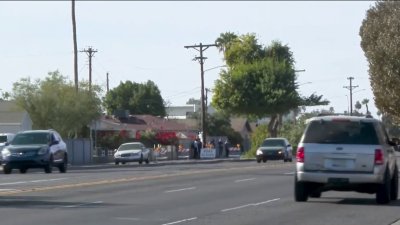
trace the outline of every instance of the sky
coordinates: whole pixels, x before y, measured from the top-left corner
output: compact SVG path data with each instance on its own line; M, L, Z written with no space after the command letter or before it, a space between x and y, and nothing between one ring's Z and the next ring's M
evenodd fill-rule
M98 51L94 56L92 62L92 82L106 89L106 73L109 73L109 89L117 87L122 82L130 81L140 83L152 80L159 87L162 97L172 105L184 105L190 97L199 99L201 95L200 64L192 59L200 54L196 50L183 48L187 45L201 44L213 44L220 34L228 31L240 34L255 33L261 45L267 46L274 40L278 40L290 47L296 62L296 70L306 70L297 74L300 94L306 96L315 93L330 101L330 105L314 107L307 110L332 108L339 113L349 110L349 90L343 87L350 85L347 77L354 77L353 85L357 86L353 92L353 102L369 99L369 108L374 116L377 111L374 102L368 74L368 63L360 46L359 29L368 9L375 3L371 1L275 1L98 1L76 1L76 14L78 49L82 50L91 46ZM0 92L11 91L13 84L23 78L44 79L49 72L57 70L73 82L73 50L71 8L71 1L0 1L0 24L1 30L0 55ZM210 47L205 52L205 87L212 89L224 62L221 54L216 47ZM78 68L80 80L88 80L88 59L85 53L79 53ZM365 113L365 107L360 110Z

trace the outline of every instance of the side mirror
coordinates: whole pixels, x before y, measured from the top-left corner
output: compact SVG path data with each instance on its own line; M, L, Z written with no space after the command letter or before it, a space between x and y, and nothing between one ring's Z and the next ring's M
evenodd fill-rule
M291 147L291 144L288 144L287 147Z
M55 145L59 144L59 141L58 140L54 140L51 144L51 145Z

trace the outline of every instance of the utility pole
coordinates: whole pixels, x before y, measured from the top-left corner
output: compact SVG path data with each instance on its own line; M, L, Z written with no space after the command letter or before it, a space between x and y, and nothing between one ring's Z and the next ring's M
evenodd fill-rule
M106 81L107 85L106 83L107 90L107 94L109 91L109 74L107 71L106 77Z
M71 11L72 20L73 34L73 38L74 56L74 79L76 92L78 92L78 54L77 41L76 26L75 7L75 0L72 0Z
M209 88L205 88L206 93L205 98L205 103L206 111L207 113L208 105L208 92L212 92L211 91Z
M344 88L348 89L350 93L350 116L352 115L353 107L352 99L353 89L358 87L358 84L357 86L353 86L352 83L352 79L353 81L354 77L348 77L347 79L349 80L350 84L349 86L344 86Z
M204 84L204 62L207 58L203 56L203 52L209 48L210 47L218 46L215 44L209 44L203 45L201 42L199 45L185 46L184 47L188 49L188 48L192 48L200 52L200 57L196 57L192 60L198 60L200 64L201 74L201 111L202 109L201 118L202 140L204 146L206 143L206 119L205 121L206 113L205 105Z
M88 48L88 49L81 50L80 52L85 52L87 55L89 59L89 89L91 89L92 79L92 58L97 51L98 50L94 50L90 45Z

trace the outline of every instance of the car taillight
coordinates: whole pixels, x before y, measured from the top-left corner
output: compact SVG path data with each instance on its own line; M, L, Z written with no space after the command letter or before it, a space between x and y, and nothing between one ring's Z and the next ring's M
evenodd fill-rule
M296 155L296 158L297 162L304 162L304 147L298 147Z
M384 162L384 155L382 150L381 149L377 149L375 150L375 154L374 161L375 165L382 165Z

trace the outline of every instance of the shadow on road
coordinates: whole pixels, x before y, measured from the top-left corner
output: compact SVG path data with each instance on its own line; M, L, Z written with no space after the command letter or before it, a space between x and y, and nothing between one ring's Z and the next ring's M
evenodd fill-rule
M310 199L310 202L330 203L332 204L351 205L363 205L367 206L370 205L372 206L381 205L381 204L377 204L375 198L345 198L327 197L322 197L319 199ZM388 204L382 204L383 207L384 206L400 206L400 200L395 200L397 201L392 201ZM331 200L338 200L336 201L329 201Z
M69 201L71 202L61 201L54 201L50 199L46 199L45 197L37 196L31 197L33 196L0 196L0 208L7 208L30 209L49 209L60 208L65 209L87 208L91 208L108 207L114 204L109 204L101 202L77 202Z

